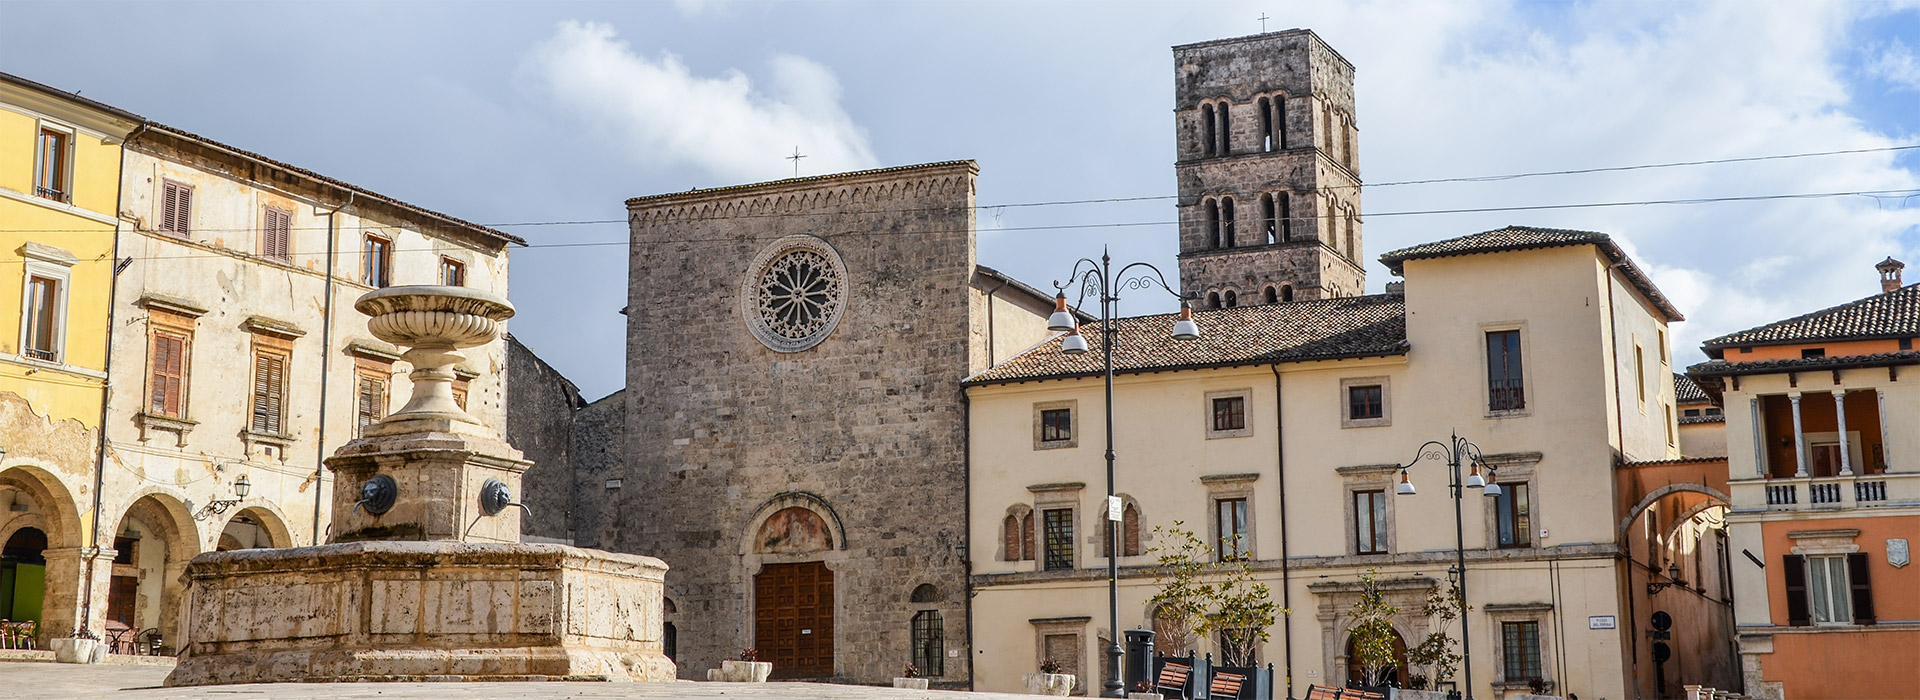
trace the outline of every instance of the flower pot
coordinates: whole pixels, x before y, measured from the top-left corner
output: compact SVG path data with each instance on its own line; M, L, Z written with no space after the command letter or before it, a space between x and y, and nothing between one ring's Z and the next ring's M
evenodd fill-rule
M927 690L929 687L929 679L925 678L915 678L897 677L893 679L893 687L896 688L920 690Z
M1128 700L1164 700L1164 695L1154 692L1129 692L1127 695Z
M765 682L771 673L772 667L771 662L752 662L729 659L722 662L722 667L709 672L709 680L725 682L741 682L758 683Z
M107 648L100 640L77 638L57 638L50 641L50 647L53 651L57 662L62 663L88 664L99 663L106 654Z
M1035 673L1026 675L1027 686L1031 694L1055 696L1067 696L1071 695L1076 683L1076 677L1072 674Z

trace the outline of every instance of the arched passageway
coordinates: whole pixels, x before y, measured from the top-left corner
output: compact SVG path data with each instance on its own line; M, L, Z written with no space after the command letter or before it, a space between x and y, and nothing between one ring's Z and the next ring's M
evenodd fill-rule
M1397 630L1390 630L1393 655L1393 668L1386 673L1388 685L1403 688L1408 687L1408 651L1404 640ZM1346 647L1347 669L1347 682L1351 685L1374 685L1372 679L1365 679L1355 638L1350 635Z
M254 506L239 510L227 521L215 543L215 551L230 551L242 549L269 548L282 548L292 546L291 534L282 518L274 512L264 507Z
M167 653L179 648L185 639L184 600L185 589L181 579L188 562L201 550L194 520L182 501L162 493L150 493L134 501L121 517L114 531L113 548L115 553L110 574L104 621L104 637L113 653Z
M71 491L52 473L30 464L15 464L0 470L0 619L8 620L7 635L10 645L45 648L49 639L74 627L79 619L81 564L80 522Z
M0 648L18 648L30 638L36 638L43 619L43 606L46 587L46 559L47 537L43 531L34 527L21 527L12 532L0 547L0 626Z

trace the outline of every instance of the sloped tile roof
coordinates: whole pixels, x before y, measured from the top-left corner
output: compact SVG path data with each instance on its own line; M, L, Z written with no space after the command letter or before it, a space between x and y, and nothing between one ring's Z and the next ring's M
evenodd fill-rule
M1175 313L1115 319L1114 368L1119 373L1405 354L1407 350L1404 297L1398 295L1375 295L1283 303L1194 312L1202 337L1191 341L1174 340L1170 335ZM1092 351L1074 357L1060 352L1061 339L1055 338L968 379L967 384L988 384L1036 379L1096 376L1102 372L1099 323L1081 325Z
M1708 403L1710 400L1706 393L1691 379L1685 374L1673 374L1676 403L1680 405Z
M1379 259L1395 275L1402 274L1404 261L1581 245L1595 245L1610 261L1618 265L1629 282L1653 303L1669 322L1683 321L1684 317L1608 235L1600 232L1522 226L1508 226L1503 228L1399 249L1384 254Z
M1713 357L1719 354L1714 351L1736 346L1768 345L1833 340L1897 337L1920 337L1920 285L1910 285L1887 292L1769 324L1707 340L1702 344Z

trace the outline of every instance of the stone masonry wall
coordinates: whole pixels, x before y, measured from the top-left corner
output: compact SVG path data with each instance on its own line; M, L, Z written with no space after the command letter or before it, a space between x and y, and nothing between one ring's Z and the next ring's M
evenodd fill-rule
M516 495L531 510L521 518L522 534L546 541L566 541L572 539L574 417L576 410L584 405L575 387L516 338L508 334L506 338L508 370L506 390L507 394L506 441L534 463L523 476L522 493Z
M629 200L631 229L627 447L623 489L604 493L608 503L580 537L610 549L658 556L669 563L667 595L673 601L681 675L692 678L754 644L754 576L765 563L824 560L834 576L836 679L885 684L909 661L914 587L928 582L940 590L947 664L939 684L967 682L966 568L956 549L965 539L965 417L959 383L969 371L975 165L955 162L818 177ZM798 234L820 237L842 257L849 287L845 312L834 332L816 347L793 353L775 353L749 333L738 296L750 262L777 238ZM814 502L844 531L831 552L761 555L748 540L778 503Z
M585 406L573 413L573 508L569 526L573 530L577 546L606 549L610 546L602 541L607 514L615 504L613 500L616 490L608 488L607 479L625 476L626 430L626 392L622 389ZM635 483L636 489L644 485Z

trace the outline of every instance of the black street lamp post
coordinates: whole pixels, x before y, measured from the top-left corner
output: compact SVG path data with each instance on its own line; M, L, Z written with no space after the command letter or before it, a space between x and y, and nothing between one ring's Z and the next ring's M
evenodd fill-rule
M1120 509L1116 506L1113 401L1113 347L1115 335L1112 315L1121 290L1160 288L1182 301L1180 313L1170 333L1175 340L1197 340L1199 332L1186 298L1168 285L1163 274L1150 263L1136 262L1123 266L1117 273L1112 269L1110 257L1105 250L1098 262L1084 258L1076 262L1073 272L1064 282L1056 281L1055 311L1049 318L1049 330L1068 333L1062 343L1062 353L1077 355L1089 351L1085 339L1079 334L1077 320L1069 308L1064 290L1078 283L1080 287L1079 298L1072 306L1076 311L1089 293L1097 293L1101 303L1101 325L1105 403L1106 530L1109 608L1109 645L1105 651L1107 676L1101 697L1125 697L1121 665L1120 629L1118 623L1117 562L1120 539L1117 531ZM1126 275L1137 266L1146 269L1133 278ZM1083 273L1082 263L1089 267Z
M1466 614L1468 609L1464 544L1463 513L1464 489L1481 488L1487 497L1499 497L1503 491L1494 481L1496 468L1484 461L1479 447L1454 433L1449 442L1429 441L1421 446L1413 460L1400 467L1401 481L1396 490L1396 495L1415 495L1417 491L1407 475L1407 469L1429 458L1445 462L1450 471L1449 489L1454 502L1456 534L1456 564L1449 569L1449 582L1456 587L1461 607L1461 637L1464 696L1466 700L1472 700L1473 687L1471 669L1470 634L1471 623ZM1462 464L1470 469L1463 480ZM1484 480L1479 471L1483 467L1488 471Z

